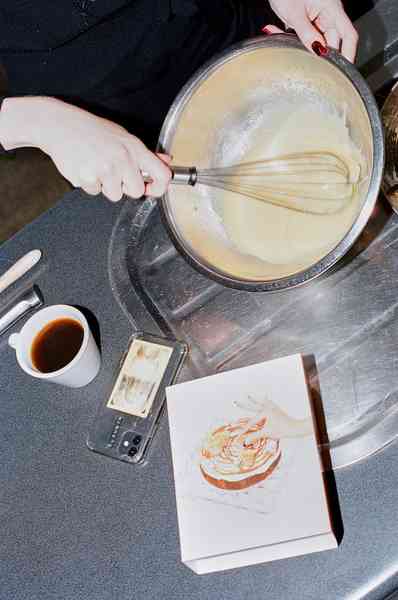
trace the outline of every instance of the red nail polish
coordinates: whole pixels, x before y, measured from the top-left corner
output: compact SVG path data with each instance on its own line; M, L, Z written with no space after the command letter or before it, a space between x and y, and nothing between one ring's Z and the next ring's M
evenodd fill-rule
M272 32L267 26L264 26L261 30L264 34L268 35L272 35L273 34L273 30Z
M329 52L327 47L326 47L318 41L314 41L316 42L313 42L312 47L313 51L319 56L326 56L328 53Z

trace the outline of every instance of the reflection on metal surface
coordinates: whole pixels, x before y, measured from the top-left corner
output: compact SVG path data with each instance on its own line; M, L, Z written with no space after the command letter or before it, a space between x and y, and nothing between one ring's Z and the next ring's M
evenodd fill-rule
M364 231L346 256L325 276L303 287L271 294L254 293L228 289L201 276L182 259L172 245L163 226L156 202L148 200L144 203L126 203L114 230L109 251L109 271L113 289L123 309L139 327L158 333L163 330L187 341L190 346L190 358L181 374L183 380L299 352L312 357L313 366L307 369L317 415L325 422L320 428L320 443L327 463L336 469L366 458L398 437L398 304L396 289L398 277L398 217L393 215L387 203L379 201ZM384 101L386 86L398 76L398 60L397 71L381 70L376 91Z
M310 386L317 384L326 424L327 446L335 469L368 456L388 443L398 435L398 413L394 401L398 397L396 375L398 368L398 305L394 282L398 277L398 222L384 205L380 204L370 223L344 263L323 279L296 290L267 294L231 290L211 282L191 268L172 248L155 203L148 201L137 210L137 204L126 203L115 230L109 256L111 280L118 299L127 312L134 317L140 313L139 326L154 331L154 322L164 331L186 341L191 347L190 357L182 377L187 379L299 352L314 356L316 370L309 373ZM126 261L118 261L123 247ZM325 451L325 436L320 441Z

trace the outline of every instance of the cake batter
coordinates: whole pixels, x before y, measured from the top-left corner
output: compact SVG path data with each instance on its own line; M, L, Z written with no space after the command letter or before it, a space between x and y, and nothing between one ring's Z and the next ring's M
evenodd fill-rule
M341 240L358 213L360 193L356 193L343 210L334 214L322 215L305 214L237 195L233 198L226 192L221 202L221 214L228 237L242 253L251 255L273 264L287 264L300 261L311 263L323 256ZM335 153L342 158L354 169L361 165L361 178L365 177L365 167L363 158L351 139L344 118L326 111L322 107L303 105L293 110L285 108L273 119L272 129L267 128L267 136L261 130L254 136L249 151L241 158L241 162L253 161L291 153L313 151L323 151ZM310 180L307 174L304 179Z

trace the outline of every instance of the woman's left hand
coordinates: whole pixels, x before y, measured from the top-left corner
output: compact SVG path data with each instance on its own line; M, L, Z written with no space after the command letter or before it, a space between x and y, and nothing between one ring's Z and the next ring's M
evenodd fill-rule
M350 62L354 62L358 41L358 35L350 20L344 10L341 0L270 0L270 5L273 10L288 28L294 29L300 39L308 49L314 50L313 46L314 42L339 50ZM270 33L278 33L282 31L273 25L267 25L266 30Z

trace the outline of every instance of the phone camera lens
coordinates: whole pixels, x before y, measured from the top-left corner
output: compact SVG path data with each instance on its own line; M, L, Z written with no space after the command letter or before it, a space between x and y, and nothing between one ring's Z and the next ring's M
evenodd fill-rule
M142 439L142 436L140 435L136 435L134 438L132 443L138 446L140 443Z
M137 452L138 451L136 447L134 446L132 446L129 451L129 453L128 451L129 456L134 456Z

